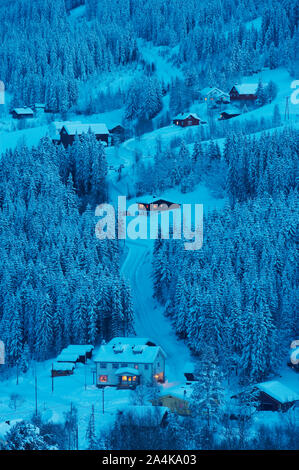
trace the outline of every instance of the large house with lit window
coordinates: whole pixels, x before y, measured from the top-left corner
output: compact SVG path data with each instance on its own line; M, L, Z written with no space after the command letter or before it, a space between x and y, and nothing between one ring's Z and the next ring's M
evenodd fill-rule
M165 379L165 361L166 355L160 346L158 346L147 338L131 337L118 337L113 339L107 344L101 345L94 358L96 365L96 373L97 379L96 383L98 387L109 386L115 386L119 388L135 388L137 385L151 383L155 381L163 383Z

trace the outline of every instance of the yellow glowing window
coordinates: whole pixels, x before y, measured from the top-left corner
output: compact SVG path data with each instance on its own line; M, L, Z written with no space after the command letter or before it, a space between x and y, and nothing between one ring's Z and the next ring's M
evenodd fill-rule
M133 381L136 381L136 376L133 376Z
M122 376L122 381L127 381L127 376Z
M108 381L108 376L106 375L102 375L99 377L99 381L102 383L104 383Z

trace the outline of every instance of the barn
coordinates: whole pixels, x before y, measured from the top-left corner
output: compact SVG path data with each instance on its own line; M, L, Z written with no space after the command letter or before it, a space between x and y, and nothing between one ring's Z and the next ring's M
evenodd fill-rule
M197 126L199 125L201 120L200 119L195 113L181 113L173 119L173 123L174 125L182 127Z
M284 412L286 411L295 405L299 405L299 394L282 383L278 381L271 381L257 384L256 388L259 392L259 411L280 411Z
M109 137L110 135L108 130L106 124L101 123L91 124L87 124L70 123L63 125L63 126L60 132L60 141L64 146L65 148L73 144L76 135L81 136L88 133L90 131L95 134L97 140L102 142L108 145L109 141Z
M34 113L32 109L28 107L23 107L25 108L14 108L11 113L14 120L15 119L25 119L32 118L34 117Z
M231 102L232 101L247 101L252 102L256 100L257 98L257 94L258 84L256 83L247 83L249 84L245 84L235 85L233 86L229 93Z
M229 107L222 111L218 120L227 120L240 115L240 110L234 107Z

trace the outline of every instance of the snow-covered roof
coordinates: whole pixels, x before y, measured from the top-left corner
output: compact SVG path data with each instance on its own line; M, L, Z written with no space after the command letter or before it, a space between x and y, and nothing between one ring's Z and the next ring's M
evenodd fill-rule
M139 376L140 374L140 373L137 369L128 367L122 367L124 368L120 368L115 371L115 375L122 375Z
M74 365L73 363L68 363L58 362L53 364L53 370L57 371L60 370L62 371L73 370L75 366Z
M290 355L293 360L299 360L299 345L298 347L290 350Z
M242 84L234 85L239 94L253 94L253 96L256 92L258 87L258 84L256 83L249 83L245 84Z
M70 345L62 351L64 352L68 352L75 353L84 354L93 350L95 346L91 345Z
M102 123L94 123L82 124L84 123L79 124L75 122L71 123L65 123L63 127L65 128L66 132L70 135L76 135L76 134L80 135L84 133L88 133L90 129L94 134L99 135L99 134L104 135L109 134L108 128L107 128L106 124Z
M200 120L200 119L196 113L182 113L173 118L173 120L184 120L190 117L191 116L196 119Z
M208 96L209 94L213 94L222 95L229 96L229 94L223 91L216 87L206 87L202 89L200 93L204 96Z
M57 362L76 362L78 359L80 355L78 352L74 352L63 350L59 356L57 358Z
M285 385L278 381L270 381L258 384L257 383L257 388L281 403L287 403L299 400L299 394Z
M30 108L14 108L13 111L14 112L17 114L21 114L28 115L34 114L33 110Z
M149 346L144 343L141 352L134 350L135 346L142 344L139 342L142 338L118 338L122 341L115 342L116 338L108 344L102 345L97 352L94 358L95 362L125 363L153 363L157 355L160 351L166 357L164 351L158 346ZM143 337L143 341L148 339L144 338Z
M116 337L110 340L108 344L111 345L115 345L120 343L125 344L129 344L134 346L137 345L146 345L147 343L151 343L154 345L155 345L153 341L149 338L143 337L138 337L135 336L131 337Z

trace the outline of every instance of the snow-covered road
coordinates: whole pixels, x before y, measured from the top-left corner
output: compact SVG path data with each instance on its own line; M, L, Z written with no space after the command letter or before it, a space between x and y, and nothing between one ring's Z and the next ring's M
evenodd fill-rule
M168 382L184 382L184 375L186 364L191 361L189 350L183 341L179 340L175 334L169 319L164 316L163 309L153 297L151 260L153 251L153 240L131 241L126 240L126 245L128 249L128 253L121 270L123 275L130 283L132 291L135 316L135 331L138 336L150 338L163 348L167 356L166 365L166 378Z

